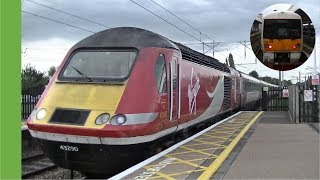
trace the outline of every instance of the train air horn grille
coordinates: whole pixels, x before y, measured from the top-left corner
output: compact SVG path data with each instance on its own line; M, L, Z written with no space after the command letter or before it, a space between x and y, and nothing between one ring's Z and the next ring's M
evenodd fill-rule
M60 109L56 109L54 113L49 122L52 123L64 124L79 125L83 126L85 123L90 111L86 110L72 110Z

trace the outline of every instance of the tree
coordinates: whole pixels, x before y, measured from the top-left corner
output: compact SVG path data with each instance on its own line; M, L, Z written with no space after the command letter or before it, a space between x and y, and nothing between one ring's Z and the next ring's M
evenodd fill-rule
M230 52L229 56L228 60L229 58L229 66L235 69L236 69L235 66L232 54Z
M51 77L53 76L56 71L56 70L55 66L51 66L49 70L48 71L48 76Z
M279 85L279 80L278 78L274 78L267 76L259 78L263 81L276 85ZM288 86L292 85L292 84L291 80L283 80L283 86Z
M32 66L28 64L22 71L21 75L22 79L22 94L26 94L30 95L35 96L39 95L45 89L45 85L46 85L48 81L48 77L44 76L44 73L37 70Z
M248 74L251 76L255 78L259 79L259 77L258 73L254 70L255 71L252 71Z
M284 86L288 86L292 85L292 81L290 80L284 80L283 83Z

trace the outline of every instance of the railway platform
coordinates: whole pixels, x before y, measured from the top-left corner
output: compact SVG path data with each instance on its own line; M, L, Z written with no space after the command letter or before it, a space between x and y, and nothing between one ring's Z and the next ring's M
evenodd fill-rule
M224 177L226 179L233 179L237 178L248 179L305 179L319 179L319 123L309 124L292 124L288 116L289 116L287 112L282 112L270 111L264 113L257 124L254 132Z
M214 179L263 178L319 178L319 132L307 124L292 124L289 117L288 112L275 112L241 111L211 126L183 141L144 161L109 179ZM318 124L313 127L319 128Z

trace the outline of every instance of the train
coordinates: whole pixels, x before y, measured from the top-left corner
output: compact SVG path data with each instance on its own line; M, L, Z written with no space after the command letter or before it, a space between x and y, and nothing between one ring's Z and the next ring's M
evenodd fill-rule
M263 55L263 63L272 68L282 70L286 70L291 69L302 64L304 62L300 62L301 55L303 42L303 27L302 20L301 16L296 13L292 12L284 11L274 11L270 13L263 16L262 21L262 27L261 40Z
M36 139L47 156L56 164L64 168L80 171L89 174L115 174L149 157L160 144L168 142L199 126L227 113L234 112L251 104L255 104L261 100L261 87L266 86L276 86L259 80L219 62L218 60L195 51L179 43L172 41L161 35L147 30L134 27L119 27L101 31L86 38L77 43L70 49L49 83L27 121L28 128L32 136Z

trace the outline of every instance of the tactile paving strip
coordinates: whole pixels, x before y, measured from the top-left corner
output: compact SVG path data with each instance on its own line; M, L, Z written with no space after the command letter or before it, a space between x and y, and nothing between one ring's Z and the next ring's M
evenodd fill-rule
M252 120L257 116L259 112L247 111L249 112L242 112L229 120L219 125L194 139L186 143L142 168L141 168L125 177L125 179L197 179L208 167L214 163L217 158L224 150Z

